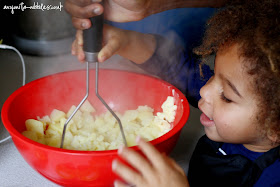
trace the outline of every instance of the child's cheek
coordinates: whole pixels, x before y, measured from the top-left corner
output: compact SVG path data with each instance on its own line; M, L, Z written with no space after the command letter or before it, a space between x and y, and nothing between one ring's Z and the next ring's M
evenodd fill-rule
M217 132L221 137L227 136L231 134L232 132L232 123L231 125L232 119L227 114L227 113L220 112L219 114L214 116L215 123Z

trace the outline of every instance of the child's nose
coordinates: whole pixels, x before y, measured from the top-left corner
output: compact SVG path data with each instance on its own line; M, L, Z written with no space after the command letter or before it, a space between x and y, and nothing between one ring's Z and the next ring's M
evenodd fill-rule
M200 94L202 98L203 99L204 99L206 103L210 104L211 102L211 89L212 85L211 87L212 84L211 84L213 80L213 77L211 77L208 81L200 90Z

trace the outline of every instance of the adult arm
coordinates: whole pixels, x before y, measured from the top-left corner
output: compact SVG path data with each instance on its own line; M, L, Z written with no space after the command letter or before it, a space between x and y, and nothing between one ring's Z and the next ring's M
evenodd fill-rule
M225 5L228 0L103 0L104 7L100 5L101 0L65 0L65 8L68 13L72 16L72 21L74 26L78 29L82 30L90 27L91 24L88 18L98 15L102 14L104 10L104 15L105 19L112 21L119 22L126 22L142 20L144 18L153 14L168 10L177 8L196 7L220 7Z
M208 7L221 7L225 5L228 1L229 0L152 0L151 3L150 7L147 11L147 15L151 15L155 13L162 12L168 10L179 8L183 8Z

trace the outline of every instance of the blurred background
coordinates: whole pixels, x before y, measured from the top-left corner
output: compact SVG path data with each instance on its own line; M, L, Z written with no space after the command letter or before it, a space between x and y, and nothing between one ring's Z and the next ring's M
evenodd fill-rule
M75 30L72 26L70 17L64 10L63 6L64 0L59 1L55 0L23 0L9 1L1 0L1 7L10 6L12 5L20 7L38 5L44 4L45 5L51 5L56 6L62 8L59 10L44 10L44 11L37 9L25 9L24 11L17 9L13 10L3 9L1 11L1 23L4 23L1 29L1 35L3 39L6 44L11 44L16 47L22 52L26 54L37 55L55 55L69 52L69 48L74 38Z
M22 3L29 7L35 3L39 3L55 5L64 4L64 0L0 0L0 41L2 38L2 43L16 47L23 55L26 66L26 83L45 76L56 73L71 70L84 69L85 65L78 62L76 58L70 54L72 42L75 36L75 30L72 26L71 19L62 6L62 11L56 10L49 11L33 10L15 10L13 15L10 10L3 9L4 6L18 6ZM108 22L108 23L120 28L147 33L154 33L162 35L172 39L175 43L183 45L187 50L191 50L200 43L204 31L206 20L214 13L215 9L211 8L181 8L167 11L150 16L138 22L122 23L118 23ZM17 151L11 140L0 144L0 176L1 174L0 186L39 186L57 186L34 171L23 159ZM0 110L7 97L22 85L22 68L20 58L14 51L8 50L0 49ZM184 169L187 173L189 159L196 143L198 139L203 133L203 129L199 121L200 112L197 108L191 107L190 117L181 135L178 143L171 155ZM141 69L122 57L116 55L106 62L101 64L99 68L105 68L126 70L141 73L147 73ZM8 134L1 121L0 126L0 139L7 138Z

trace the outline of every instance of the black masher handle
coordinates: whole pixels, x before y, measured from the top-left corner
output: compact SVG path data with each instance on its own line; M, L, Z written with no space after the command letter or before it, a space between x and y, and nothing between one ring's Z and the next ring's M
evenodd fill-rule
M89 54L93 53L94 54L98 54L98 53L102 48L103 29L103 14L101 14L101 15L90 18L91 23L91 27L90 28L83 31L83 48L84 52ZM85 59L88 61L91 61L91 59ZM87 54L86 57L87 58ZM97 55L96 56L97 58Z

